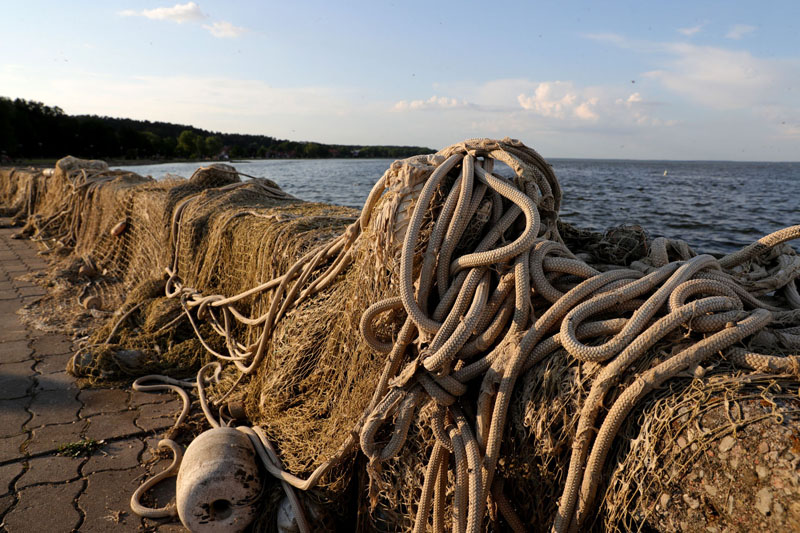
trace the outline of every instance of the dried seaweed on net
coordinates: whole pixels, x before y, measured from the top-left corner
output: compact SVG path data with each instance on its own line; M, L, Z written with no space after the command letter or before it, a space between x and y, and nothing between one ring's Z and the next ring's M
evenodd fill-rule
M741 521L745 514L756 514L749 521L759 522L765 518L749 503L741 501L750 491L742 489L742 468L727 461L726 454L738 454L743 457L748 447L752 453L765 444L768 449L785 449L785 431L792 437L791 422L796 423L800 414L797 380L785 375L763 374L745 374L723 363L712 369L702 378L685 377L672 383L639 407L626 431L626 443L620 451L620 459L607 468L607 486L602 503L605 512L598 514L593 525L595 529L607 531L633 531L651 528L698 530L706 527L700 524L688 528L680 506L687 505L707 515L718 528L737 527L734 513L718 513L735 501ZM789 440L791 450L798 451L796 436ZM687 475L697 483L686 484ZM779 470L771 468L773 476ZM762 457L760 462L770 464ZM796 494L788 496L790 502Z
M559 231L569 249L582 252L588 263L626 266L635 261L643 259L649 255L651 238L645 229L638 225L622 225L610 228L603 233L587 230L559 220Z
M380 357L376 357L375 351L365 346L362 340L351 335L357 326L359 315L368 305L391 294L399 282L397 278L397 271L405 267L401 263L404 254L414 257L411 270L416 278L421 268L422 259L428 246L433 225L444 210L444 203L453 196L453 192L445 193L449 186L458 193L456 185L457 181L455 172L445 177L443 185L435 190L430 208L424 206L418 229L420 233L410 249L405 249L399 254L399 242L404 240L403 233L406 228L397 223L403 217L396 217L397 213L416 211L415 199L419 197L424 180L428 178L436 165L441 164L444 157L456 153L466 147L479 146L478 150L485 150L488 145L501 146L505 153L514 156L530 157L530 152L524 153L525 148L510 142L497 143L493 141L485 141L473 142L469 141L461 145L457 145L439 155L439 159L433 158L424 159L417 158L393 165L386 177L399 179L392 183L398 187L389 190L379 203L379 217L373 217L382 222L375 225L374 220L365 228L361 238L351 241L353 253L348 251L351 263L337 282L289 311L271 334L270 344L271 349L278 354L274 360L293 365L292 377L284 388L284 382L276 382L275 377L284 368L280 365L270 366L273 357L267 358L255 374L255 378L249 382L252 388L246 382L240 391L248 391L245 395L254 419L258 421L260 411L272 411L275 416L262 418L268 437L279 445L282 460L287 464L290 471L307 472L331 454L342 437L342 421L347 422L358 418L360 410L354 406L363 407L376 380L383 362ZM533 309L537 314L548 309L549 303L561 298L560 294L570 290L584 277L591 279L599 275L584 267L569 262L570 251L558 248L559 234L556 226L558 205L560 198L555 181L544 181L539 178L548 174L548 167L541 162L532 169L517 165L516 171L517 175L514 185L525 192L529 198L535 199L537 207L541 210L541 232L533 231L543 239L537 243L533 241L536 250L552 250L536 256L532 252L531 259L543 260L547 272L546 281L534 278ZM568 379L557 379L556 384L565 383L565 385L546 389L550 391L551 397L542 397L541 403L553 402L552 393L558 398L560 394L566 392L569 400L564 402L561 408L567 413L570 409L574 413L583 408L582 403L586 388L589 383L586 376L593 377L592 373L602 369L602 364L594 362L576 363L571 359L564 360L559 364L559 358L568 358L564 352L556 352L555 356L531 363L533 370L521 379L524 391L531 382L541 378L534 371L546 361L555 363L552 368L562 368L558 371L562 377L566 375ZM364 445L364 434L362 429L362 449L374 460L369 470L373 475L373 483L378 483L381 476L386 476L393 472L397 479L411 479L418 478L421 453L426 454L431 452L430 441L425 446L424 441L430 438L431 433L424 430L429 421L417 415L415 425L409 434L416 440L412 445L405 437L405 446L399 449L401 466L395 466L381 470L380 462L375 461L374 449ZM746 276L749 281L755 281L764 284L779 284L777 272L770 267L759 271L759 253L769 249L774 243L775 238L771 236L750 250L750 257L746 252L744 259L740 254L735 261L729 257L723 258L720 262L733 274L719 274L709 273L713 282L721 277L724 282L733 283L732 287L740 288L735 280ZM508 473L506 484L509 493L516 493L514 486L518 475L509 465L521 464L524 453L508 453L507 450L512 449L518 435L524 435L525 425L519 423L521 411L515 410L516 400L519 394L519 386L510 401L512 408L511 423L507 425L501 423L503 450L498 451L495 447L492 463L497 465L499 474L496 478L499 482L504 474ZM695 254L683 243L656 239L652 243L648 256L631 261L631 265L644 272L657 272L661 269L668 273L677 266L668 263L676 258L686 260ZM410 389L405 385L418 386L422 383L428 391L429 384L423 375L416 376L420 357L430 357L430 353L426 351L426 343L430 342L430 337L422 335L413 344L400 362L413 365L398 373L399 382L395 381L392 387L392 393L407 394ZM397 505L401 513L394 512L394 516L407 516L407 510L414 508L415 502L409 499L414 492L396 482L389 485L389 490L396 487L398 491L396 495L384 494L378 499L372 513L377 521L387 521L380 517L393 515L387 509L387 505ZM504 340L489 344L489 354L497 354L501 363L504 357L515 357L534 347L522 348L527 337L520 342L519 337L508 331L499 336ZM653 370L649 365L658 363L663 364L658 357L654 357L655 350L633 362L626 375L619 377L623 386L635 385L642 374L646 375ZM466 438L469 433L460 433L469 430L469 425L473 423L475 414L469 408L475 398L476 389L469 387L473 392L460 393L459 405L463 406L465 418L459 409L453 411L453 415L460 420L464 420L464 427L459 420L459 428L450 427L450 431L458 438L459 433ZM391 311L391 314L379 315L373 330L377 331L380 338L387 339L399 334L398 329L404 318L404 314ZM531 463L535 466L537 460L553 473L552 479L556 485L560 485L566 465L563 458L553 457L553 451L549 449ZM453 249L462 254L468 254L470 250L467 241L476 242L476 236L484 236L491 224L484 228L485 222L475 224L471 222L466 226L470 229L465 237L456 244ZM336 467L323 481L321 487L334 494L347 484L348 470ZM199 261L184 261L183 269L178 269L185 278L184 281L192 281L192 276L199 279L204 255L212 252L207 250L195 256ZM615 260L626 262L634 256L627 256L630 248L636 257L641 254L641 250L635 251L640 240L623 238L609 241L613 243L624 243L617 248L625 251L620 257L618 252ZM490 285L498 287L502 279L508 279L511 270L518 268L510 264L494 265ZM503 509L502 494L503 490L501 486L497 494L493 488L492 493L507 520L513 521L513 507L509 510L508 501ZM280 421L281 410L292 410L304 422L297 428L292 426L292 420ZM555 427L551 430L558 435L559 442L565 442L564 436L575 431L567 421L575 417L561 417L566 422L561 430ZM502 237L507 243L515 240L522 229L520 224L512 224ZM785 301L791 301L792 288L778 287L789 296L784 297L778 295L773 303L779 307L785 308ZM499 205L498 215L509 209L509 204L501 199L492 203L492 222L496 222L495 209ZM256 309L263 313L269 306L269 299L253 298L251 308ZM579 269L580 275L561 272L558 268L564 268L564 260L558 258L559 254L566 256L567 264ZM620 320L630 321L635 316L630 314L631 309L627 309L621 314L608 311L610 317ZM378 427L377 432L367 439L373 438L377 441L385 441L391 433L386 433L387 428ZM782 325L795 325L798 317L788 311L780 311L785 318ZM452 509L454 504L454 495L448 492L442 496L445 508ZM753 307L764 306L757 302L754 305L754 297L747 292L747 298L741 292L737 296ZM305 282L313 284L323 275L312 269ZM483 520L483 513L470 511L472 517L471 522L473 526ZM747 323L747 313L742 311L732 311L734 320L742 320ZM436 287L434 283L429 303L431 309L437 304ZM243 333L242 339L252 342L255 337L252 333L234 331L236 335ZM523 513L524 519L529 523L542 523L533 515ZM487 202L473 203L475 213L485 213L480 206L487 206ZM342 299L353 305L345 313L340 313ZM784 261L791 261L788 250L777 255L774 259L784 258ZM293 352L294 347L285 339L299 339L303 340L297 343L298 352ZM215 284L219 282L213 275L202 279L204 283ZM203 243L205 239L189 238L187 246ZM331 332L332 343L326 344L320 337ZM608 402L623 395L614 390L607 398ZM516 327L522 332L528 323L521 318ZM228 386L238 382L230 374L225 378ZM707 264L711 260L701 256L694 264ZM318 309L329 310L323 315L327 320L319 320ZM442 507L434 515L434 521L442 519ZM480 505L480 498L471 495L469 500ZM640 327L649 327L654 323L649 318ZM792 342L791 333L783 331L788 342ZM571 371L582 379L576 380L569 378ZM332 389L326 386L331 378L336 386ZM341 389L343 393L338 397L330 391ZM406 451L415 449L424 451L406 455ZM409 478L406 474L402 474L403 468L414 474ZM692 335L693 343L704 336ZM305 416L318 417L317 420L305 420ZM490 507L489 512L493 520L497 518ZM572 250L580 255L584 251L576 248ZM461 520L463 509L455 514ZM416 179L410 180L402 178L416 175ZM432 395L442 397L434 388ZM259 398L257 406L253 404L255 396ZM550 508L554 503L554 497L549 499ZM464 483L462 479L456 482L456 487ZM196 235L211 235L202 232L202 228ZM315 442L307 442L308 437L313 437ZM311 304L321 302L322 308ZM378 413L379 417L386 418L386 414ZM580 385L577 389L570 383L576 383ZM558 424L549 419L548 424ZM226 220L223 227L232 222ZM285 269L289 264L279 265ZM446 472L451 482L451 473ZM794 283L793 278L789 277L789 282ZM698 346L702 345L702 340L698 340ZM674 356L680 356L683 352L678 352ZM342 368L347 368L348 372L342 372ZM404 302L407 311L414 311L406 306ZM605 269L614 265L604 265ZM607 333L602 338L610 338ZM304 338L307 333L312 338ZM418 362L413 359L416 353ZM554 413L547 414L550 419ZM737 268L730 271L731 266ZM211 197L216 193L206 195ZM496 195L492 200L498 200ZM448 401L445 395L443 401ZM347 288L342 292L341 287ZM438 289L443 290L440 284Z

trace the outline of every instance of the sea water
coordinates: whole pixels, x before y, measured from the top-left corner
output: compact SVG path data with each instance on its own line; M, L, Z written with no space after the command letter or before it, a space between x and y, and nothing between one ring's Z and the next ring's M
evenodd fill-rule
M800 224L800 163L550 159L563 190L562 219L580 227L599 231L623 224L639 224L652 235L684 239L698 252L728 252L739 248L766 234L789 225ZM337 204L360 208L376 181L391 164L392 159L325 159L321 160L272 160L238 161L231 163L242 173L273 180L289 193L305 200ZM118 167L158 179L169 173L189 177L199 165L195 163L169 163L157 165ZM499 169L500 174L510 175L510 168Z

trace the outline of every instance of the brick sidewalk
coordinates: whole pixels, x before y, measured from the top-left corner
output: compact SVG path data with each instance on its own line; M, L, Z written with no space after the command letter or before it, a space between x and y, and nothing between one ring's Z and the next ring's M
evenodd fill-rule
M164 430L172 425L181 405L174 395L145 393L109 388L79 389L65 368L72 351L71 340L62 334L46 333L25 327L16 311L43 295L45 290L33 284L15 279L26 273L41 270L46 264L31 241L10 239L13 229L0 228L0 530L11 533L40 531L57 532L154 531L169 532L186 531L178 524L141 519L130 512L129 499L144 477L164 468L168 460L145 465ZM58 447L85 439L105 442L88 457L71 458L57 454Z

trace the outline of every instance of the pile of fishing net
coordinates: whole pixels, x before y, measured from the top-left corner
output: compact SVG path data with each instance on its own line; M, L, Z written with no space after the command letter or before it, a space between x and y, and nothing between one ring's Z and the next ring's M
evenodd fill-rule
M98 381L165 371L176 377L198 372L196 389L210 424L250 425L269 472L282 480L264 494L258 527L273 528L282 492L301 491L296 517L349 529L389 531L455 530L686 530L733 527L795 527L800 521L799 428L800 258L786 241L800 237L800 226L789 227L728 256L699 255L682 241L651 237L637 226L618 227L599 235L560 222L561 189L551 168L537 153L515 140L476 139L454 145L438 153L395 162L378 181L361 211L299 201L264 179L242 180L231 166L217 165L198 171L189 181L175 177L157 181L79 161L61 160L51 176L35 178L36 187L3 185L4 201L27 211L25 233L59 251L56 270L87 312L106 318L106 324L89 335L70 365L73 373ZM494 164L509 166L513 179L499 177Z

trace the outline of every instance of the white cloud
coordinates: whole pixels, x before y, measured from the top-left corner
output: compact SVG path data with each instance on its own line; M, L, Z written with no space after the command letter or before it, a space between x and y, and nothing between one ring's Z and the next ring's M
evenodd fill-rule
M142 11L128 10L121 11L119 15L126 16L139 16L154 20L168 20L181 24L185 22L201 22L210 18L206 14L202 12L198 4L190 1L184 4L177 4L171 7L161 7ZM240 36L248 31L246 28L237 26L227 21L215 21L210 24L203 24L202 27L210 32L211 35L218 38L235 38Z
M796 61L766 59L755 57L747 51L733 50L708 46L699 46L683 43L664 44L664 49L675 58L666 63L663 68L645 73L645 77L657 80L667 88L705 106L717 109L727 109L748 108L780 97L780 91L800 80L800 64Z
M597 120L598 116L592 108L598 104L599 97L581 97L571 82L555 81L539 83L532 95L519 94L517 98L518 102L525 110L532 111L542 116L563 119L574 117L584 120Z
M190 22L195 22L204 20L208 17L203 13L195 2L188 2L185 4L177 4L171 7L161 7L139 11L131 10L124 10L119 13L123 16L139 16L155 20L168 20L179 23Z
M229 22L225 21L218 21L213 23L210 25L203 25L203 28L208 30L214 37L223 38L236 38L247 32L246 28L236 26Z
M643 100L640 94L640 93L637 92L630 94L626 101L627 104L641 103Z
M395 103L392 109L395 111L419 110L423 110L440 109L438 110L455 109L469 107L469 103L465 100L459 100L455 98L434 95L430 98L426 100L402 100Z
M574 109L573 113L577 117L583 120L597 121L599 117L593 108L598 103L599 99L595 97L582 103Z
M736 24L730 28L728 32L725 37L729 39L738 40L747 35L754 32L756 29L756 27L749 25L740 24Z
M691 36L697 33L703 28L704 24L700 24L695 26L684 28L679 28L677 31L682 34L686 36Z

